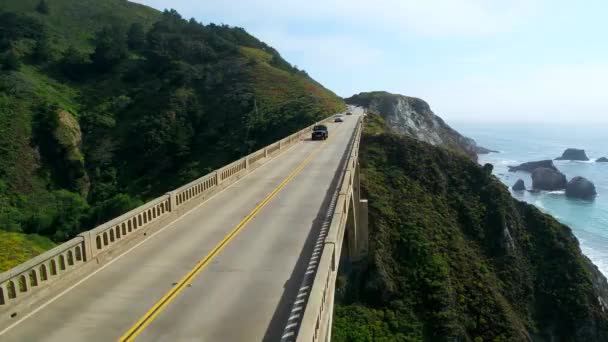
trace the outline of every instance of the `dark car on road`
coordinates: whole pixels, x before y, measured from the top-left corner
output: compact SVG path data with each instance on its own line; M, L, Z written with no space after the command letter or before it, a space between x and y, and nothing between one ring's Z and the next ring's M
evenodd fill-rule
M353 115L351 111L349 111L345 114L348 115Z
M334 121L334 122L338 123L339 122L344 122L344 119L342 115L336 115Z
M328 137L328 131L327 126L323 125L317 125L313 127L312 134L312 140L326 140Z

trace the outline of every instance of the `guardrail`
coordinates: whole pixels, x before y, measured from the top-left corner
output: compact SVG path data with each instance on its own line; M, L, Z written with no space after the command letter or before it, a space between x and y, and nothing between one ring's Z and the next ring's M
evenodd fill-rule
M344 177L340 186L335 208L316 272L297 335L296 342L303 342L328 340L331 333L331 327L335 287L342 246L347 224L351 203L354 190L355 176L358 160L359 145L362 131L362 117L355 130L355 139L347 162L344 167Z
M0 328L7 323L7 318L11 319L34 307L85 275L90 273L126 249L147 237L149 233L159 229L187 212L246 174L263 164L271 158L286 150L310 134L313 126L331 120L332 116L307 127L285 138L172 191L91 230L84 232L75 238L56 247L0 275Z

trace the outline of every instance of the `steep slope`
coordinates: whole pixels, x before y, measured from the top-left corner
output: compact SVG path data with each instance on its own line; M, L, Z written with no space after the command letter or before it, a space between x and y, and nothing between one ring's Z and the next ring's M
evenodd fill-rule
M0 269L9 269L18 265L28 260L33 256L40 254L49 249L53 248L56 245L51 241L44 237L36 235L29 235L18 233L12 233L0 231L0 246L3 246L0 250Z
M364 107L382 116L390 127L396 132L410 136L434 145L439 145L463 152L473 160L477 160L477 154L492 152L477 145L473 139L463 136L444 122L441 118L432 112L428 103L420 99L386 92L365 92L353 96L345 100L347 103Z
M249 34L243 29L185 20L175 11L162 12L122 0L47 0L45 9L40 8L41 0L2 0L0 6L0 230L26 234L37 233L60 242L235 159L344 108L342 100L283 59L277 51Z
M340 277L339 301L334 318L334 341L606 341L608 337L607 281L592 263L582 255L577 241L568 227L530 205L513 199L506 188L492 175L490 166L480 167L465 157L411 138L393 134L380 117L371 114L368 118L361 146L362 188L370 203L371 252L367 259L356 265L343 264L340 268L347 271Z

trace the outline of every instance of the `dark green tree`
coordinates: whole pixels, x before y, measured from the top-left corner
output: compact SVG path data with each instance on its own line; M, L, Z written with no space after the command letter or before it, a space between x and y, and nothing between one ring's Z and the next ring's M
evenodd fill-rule
M36 8L36 11L42 14L46 14L45 15L50 13L50 9L48 3L44 0L40 0Z
M41 63L49 62L53 60L53 51L51 43L48 36L44 35L44 36L36 41L32 55L36 62Z
M64 75L69 78L73 80L82 80L84 77L90 62L88 55L80 51L71 45L64 53L59 63L60 68Z
M145 34L143 25L139 23L133 23L130 27L127 35L128 47L133 50L137 50L142 49L145 45L146 36Z
M9 50L6 54L3 61L3 69L11 71L17 71L21 68L22 62L18 55L17 54L14 50Z
M107 71L125 59L127 58L128 52L127 36L124 30L118 26L111 26L104 28L97 33L94 40L95 50L92 56L93 62L98 70L103 72Z

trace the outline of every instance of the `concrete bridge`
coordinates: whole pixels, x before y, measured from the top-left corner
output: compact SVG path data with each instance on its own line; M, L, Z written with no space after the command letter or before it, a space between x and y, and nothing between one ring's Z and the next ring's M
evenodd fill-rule
M19 266L0 275L0 341L317 341L330 339L335 281L340 258L358 259L367 252L367 201L360 199L358 153L363 113L358 107L343 123L333 123L333 117L324 121L329 128L329 139L325 141L310 141L311 126L247 156L83 234Z

